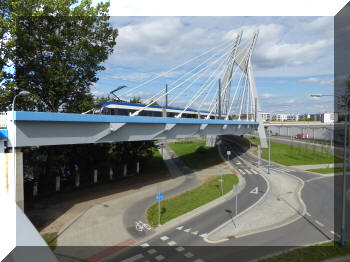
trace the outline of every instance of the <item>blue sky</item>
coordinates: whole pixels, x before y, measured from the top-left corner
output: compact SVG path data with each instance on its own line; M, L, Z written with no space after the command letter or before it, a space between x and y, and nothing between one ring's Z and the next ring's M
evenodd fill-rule
M119 34L114 52L105 63L107 69L99 74L100 81L91 89L96 96L106 94L118 86L127 85L129 90L160 73L164 72L212 48L226 42L230 44L240 30L243 30L242 44L250 40L255 29L259 29L259 35L252 58L254 74L262 111L269 112L274 112L282 110L287 113L312 113L333 111L333 97L326 97L318 99L309 97L311 93L333 94L333 17L187 17L117 17L111 16L111 24L119 30ZM135 95L147 99L161 90L165 84L174 81L196 66L195 62L172 71L168 78L161 78L139 89L133 91L123 98L127 99ZM178 106L185 106L191 97L206 79L204 76L178 99ZM215 69L215 64L207 73L212 73Z

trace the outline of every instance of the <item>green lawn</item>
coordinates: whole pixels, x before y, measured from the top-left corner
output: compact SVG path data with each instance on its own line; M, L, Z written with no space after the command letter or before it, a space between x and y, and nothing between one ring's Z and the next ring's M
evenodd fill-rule
M161 201L160 207L161 211L161 224L163 224L170 220L182 215L203 205L211 201L216 199L221 196L221 187L220 176L219 176L211 180L192 190L187 191L183 193L172 198ZM238 177L233 174L227 174L223 176L223 189L224 195L233 189L233 185L238 183ZM147 215L148 223L153 226L158 226L158 202L148 208Z
M168 144L175 153L178 156L184 161L187 166L193 169L202 169L218 164L222 163L222 159L220 157L218 152L217 147L205 147L205 141L197 141L195 142L176 142Z
M323 174L335 173L339 173L343 172L343 167L336 167L334 168L325 168L315 169L311 169L307 170L307 171Z
M312 262L320 262L331 258L343 256L350 254L350 244L348 243L343 247L340 246L338 242L329 242L324 244L311 246L309 247L297 249L293 251L274 257L262 260L259 260L259 262L305 262L303 261Z
M156 171L160 173L167 173L168 171L166 164L165 164L159 151L157 148L153 148L152 153L153 153L153 157L145 167L145 170L142 172L149 173L154 173L154 171Z
M338 163L342 162L342 159L327 153L325 147L325 152L320 152L313 149L311 143L307 148L302 146L296 143L292 144L294 145L277 143L271 141L271 161L277 162L284 165L289 166L298 165L319 164ZM262 150L262 158L268 160L268 148ZM260 144L259 139L250 136L249 140L254 144Z

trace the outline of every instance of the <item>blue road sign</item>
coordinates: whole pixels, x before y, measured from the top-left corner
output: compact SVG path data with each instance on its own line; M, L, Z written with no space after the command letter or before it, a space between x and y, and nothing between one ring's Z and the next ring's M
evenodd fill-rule
M156 200L159 201L163 200L163 195L160 193L159 192L156 196Z

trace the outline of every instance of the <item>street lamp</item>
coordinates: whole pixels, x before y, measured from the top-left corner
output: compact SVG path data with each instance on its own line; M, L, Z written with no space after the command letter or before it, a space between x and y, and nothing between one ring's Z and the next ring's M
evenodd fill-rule
M15 143L16 137L15 133L16 127L14 114L15 102L17 96L26 96L30 95L30 92L26 91L20 91L14 98L12 104L12 129L13 127L12 134L12 140L11 145L12 145L13 163L13 172L14 172L13 176L14 182L13 180L14 190L14 198L16 204L16 185L17 181L16 176L16 164L15 147Z

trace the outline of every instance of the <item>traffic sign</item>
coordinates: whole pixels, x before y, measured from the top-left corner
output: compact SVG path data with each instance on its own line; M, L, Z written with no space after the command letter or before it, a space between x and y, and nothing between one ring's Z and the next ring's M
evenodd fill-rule
M233 188L234 192L237 194L239 189L239 185L234 185Z
M159 201L163 200L163 195L160 193L159 192L156 196L156 200Z
M228 156L231 155L231 151L227 151L227 154Z

